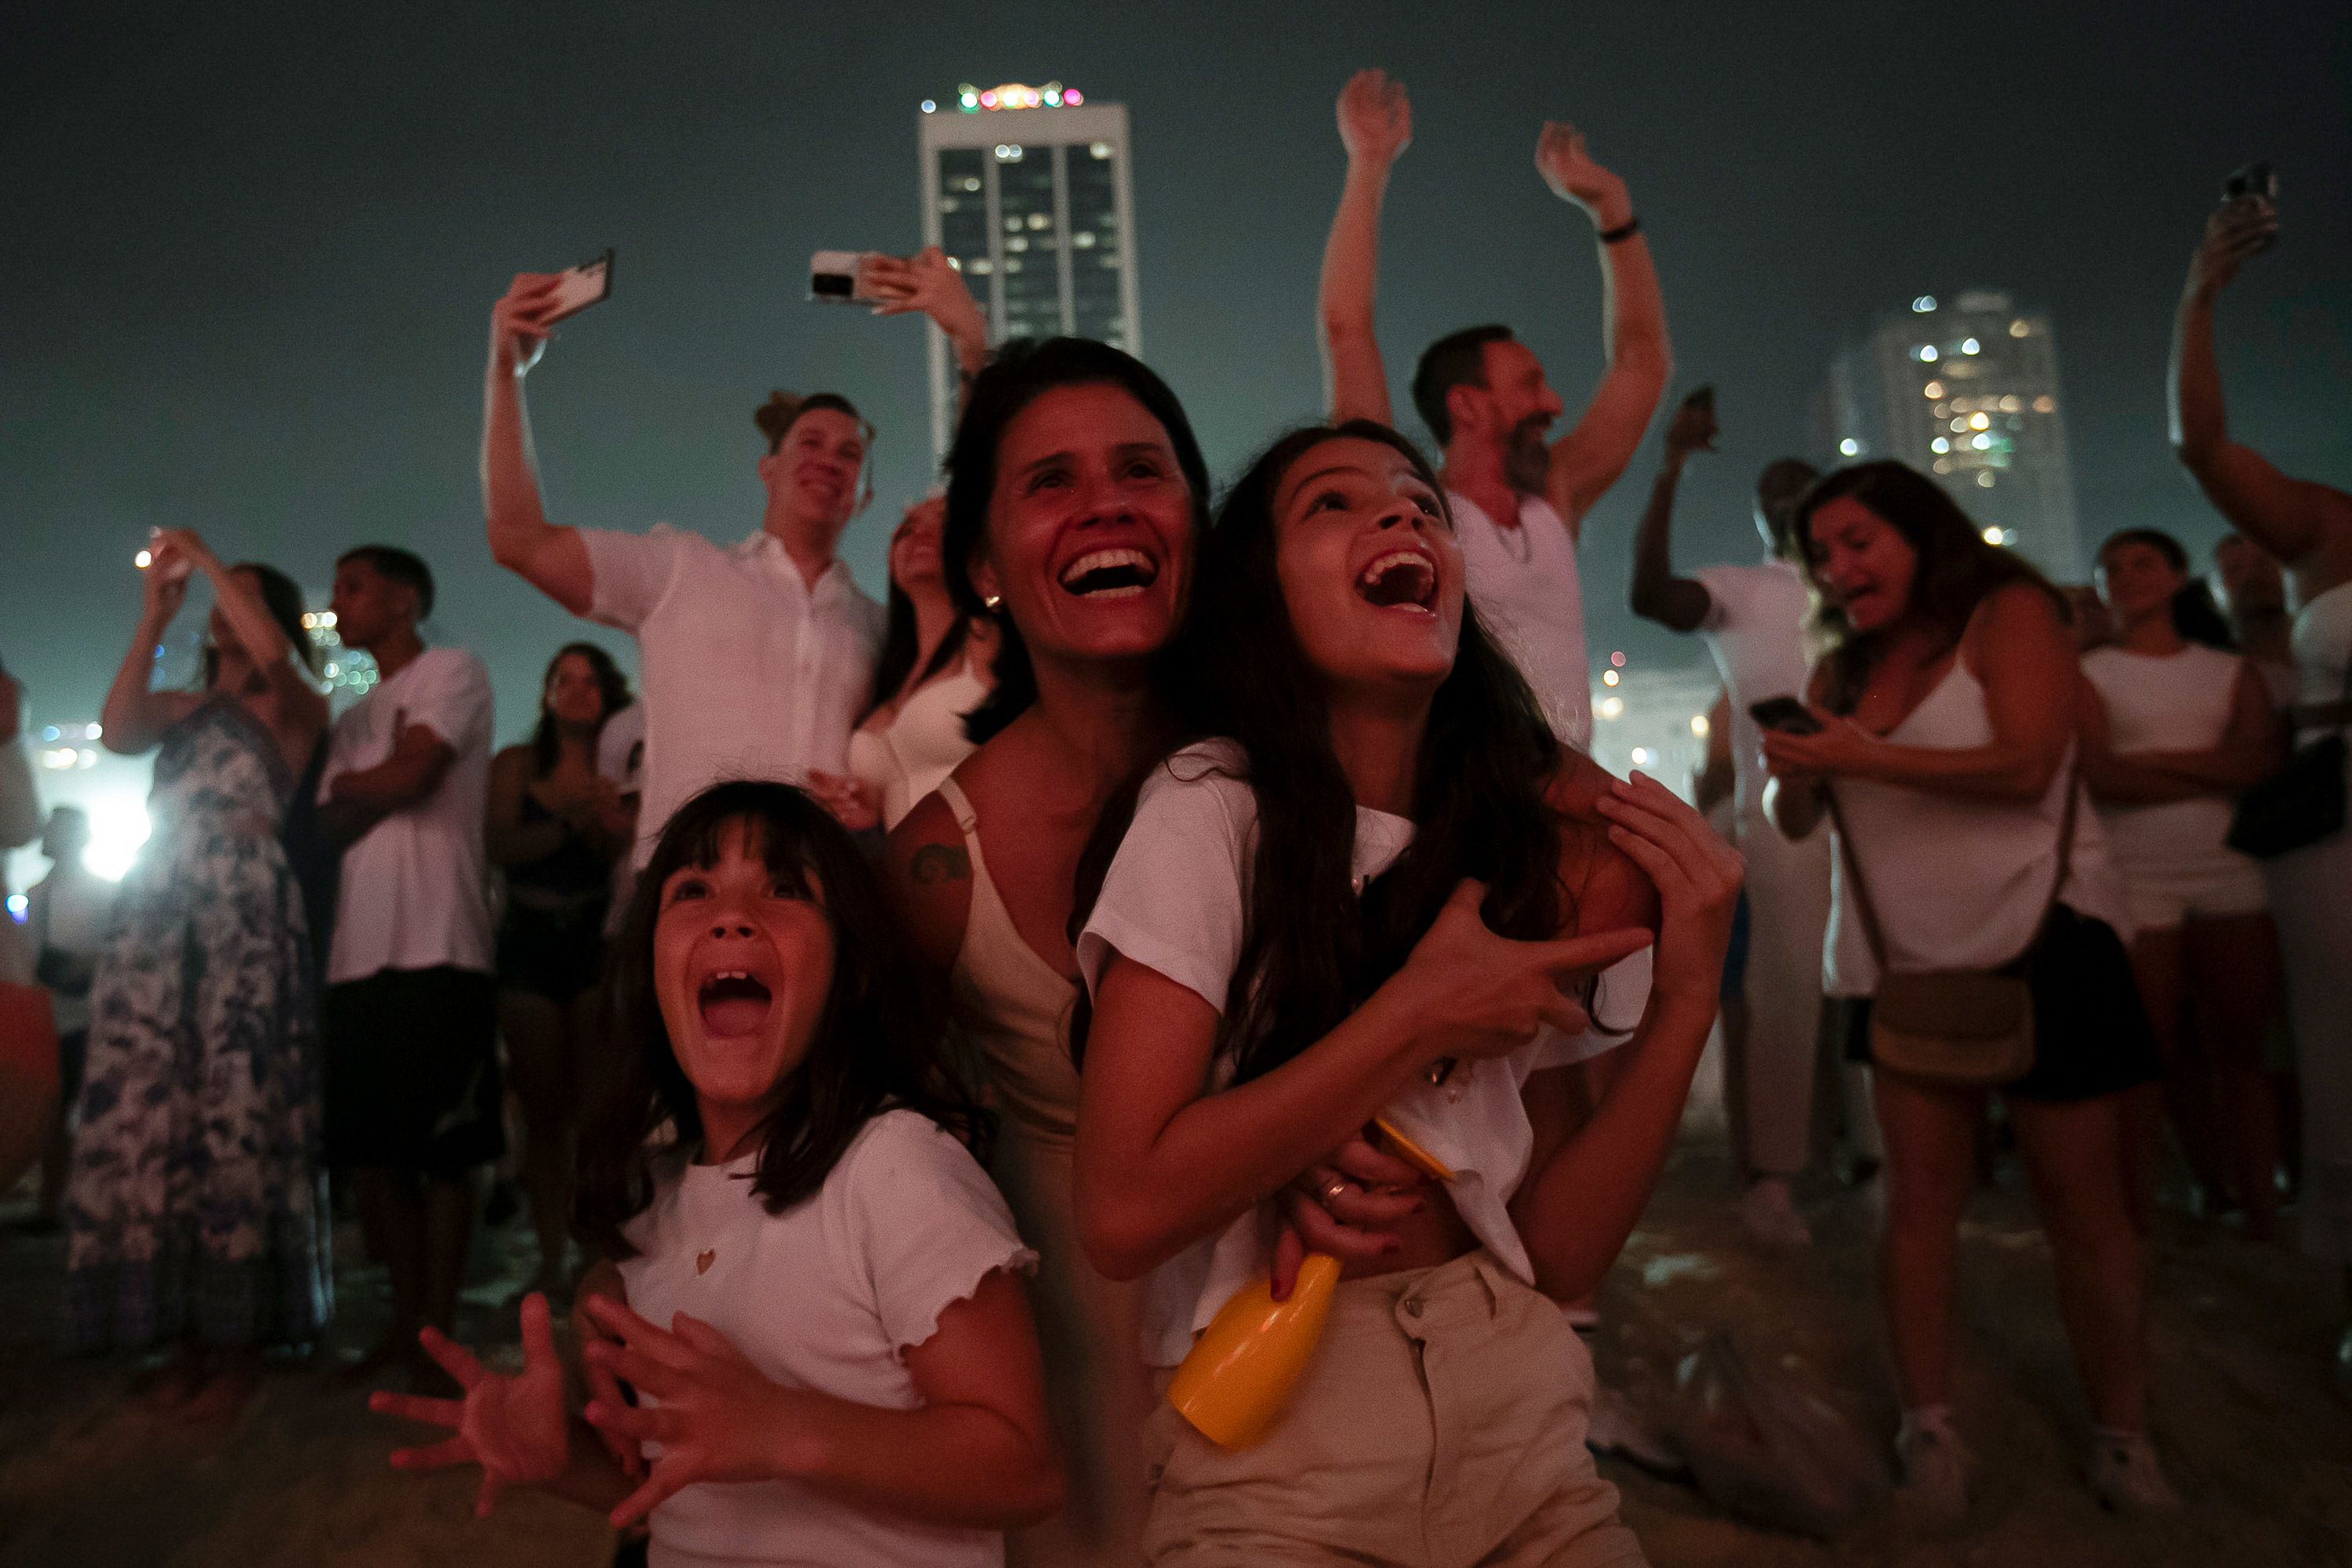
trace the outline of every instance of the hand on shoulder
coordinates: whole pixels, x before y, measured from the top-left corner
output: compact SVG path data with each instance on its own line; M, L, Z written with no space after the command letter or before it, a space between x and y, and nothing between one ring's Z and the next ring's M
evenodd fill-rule
M1573 902L1573 927L1564 934L1580 934L1639 926L1656 932L1663 910L1655 885L1633 858L1608 840L1609 823L1596 805L1618 781L1583 752L1568 751L1548 790L1549 800L1564 817L1559 875Z

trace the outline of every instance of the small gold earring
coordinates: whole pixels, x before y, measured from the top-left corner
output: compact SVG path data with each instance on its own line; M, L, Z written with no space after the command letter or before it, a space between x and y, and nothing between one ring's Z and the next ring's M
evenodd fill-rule
M983 596L982 603L985 609L992 614L999 610L1003 603L1002 595L992 594Z

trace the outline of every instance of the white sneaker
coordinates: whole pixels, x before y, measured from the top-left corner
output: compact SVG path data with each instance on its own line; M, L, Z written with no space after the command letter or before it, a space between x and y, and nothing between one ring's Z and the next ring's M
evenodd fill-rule
M2183 1504L2164 1476L2152 1441L2144 1432L2126 1436L2102 1434L2095 1436L2086 1468L2090 1487L2105 1507L2119 1512L2163 1511L2179 1509Z
M1895 1444L1902 1478L1897 1496L1907 1509L1930 1524L1948 1526L1960 1522L1968 1509L1967 1473L1971 1458L1958 1434L1941 1421L1922 1425L1906 1418Z
M1794 1248L1809 1247L1813 1239L1807 1226L1796 1210L1788 1179L1777 1176L1764 1176L1751 1182L1738 1206L1742 1228L1750 1239L1767 1247Z

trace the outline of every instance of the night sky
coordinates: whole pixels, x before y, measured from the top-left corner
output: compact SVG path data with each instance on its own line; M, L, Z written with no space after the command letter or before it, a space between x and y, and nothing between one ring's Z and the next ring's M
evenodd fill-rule
M322 603L334 555L372 539L417 548L442 578L432 637L482 653L498 685L502 739L523 733L541 662L578 625L488 557L475 463L488 308L516 269L551 269L617 247L615 299L567 327L529 384L552 518L635 530L665 519L730 542L758 525L752 409L772 386L845 391L879 423L879 499L844 545L859 579L878 592L887 530L929 478L919 326L803 302L806 256L820 247L909 250L918 241L916 105L958 84L1056 79L1130 108L1146 357L1185 398L1221 478L1320 398L1312 327L1316 267L1343 164L1330 104L1351 69L1381 64L1412 89L1417 128L1387 209L1381 324L1395 385L1431 337L1483 320L1513 322L1576 408L1600 367L1599 274L1583 217L1547 194L1529 161L1540 119L1572 118L1629 183L1663 272L1680 384L1716 384L1725 440L1685 483L1681 562L1750 557L1745 488L1765 459L1805 447L1810 403L1837 340L1918 293L2001 287L2055 323L2085 541L2130 523L2166 526L2201 546L2217 530L2165 447L2161 390L2170 314L2189 248L2228 170L2260 156L2281 170L2284 237L2223 306L2233 428L2294 472L2352 484L2352 25L2338 4L1381 6L1188 5L1181 25L1125 6L648 3L145 5L16 1L0 29L0 655L28 685L36 723L92 719L136 609L131 555L152 523L198 526L224 556L276 563ZM1630 531L1655 461L1655 440L1588 522L1585 570L1594 640L1654 662L1696 660L1698 646L1635 624L1622 606Z

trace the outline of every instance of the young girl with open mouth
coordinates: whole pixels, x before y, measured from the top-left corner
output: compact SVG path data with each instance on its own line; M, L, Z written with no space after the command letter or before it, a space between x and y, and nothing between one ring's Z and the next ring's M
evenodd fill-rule
M465 1387L462 1401L377 1394L373 1409L452 1428L454 1436L392 1456L403 1469L481 1467L480 1513L508 1487L530 1484L609 1512L616 1527L649 1518L652 1563L992 1564L1003 1561L1002 1530L1046 1516L1060 1501L1061 1472L1045 1428L1035 1334L1014 1272L1034 1263L967 1141L984 1143L989 1122L944 1060L919 988L893 981L900 941L872 875L847 833L795 788L747 781L711 787L672 816L640 887L618 979L624 1044L583 1144L579 1206L583 1238L620 1262L627 1302L595 1296L585 1306L604 1332L585 1358L636 1392L635 1406L593 1396L578 1420L568 1412L546 1300L534 1293L522 1305L523 1371L507 1375L428 1329L424 1348ZM645 1475L625 1471L595 1430L642 1448Z

